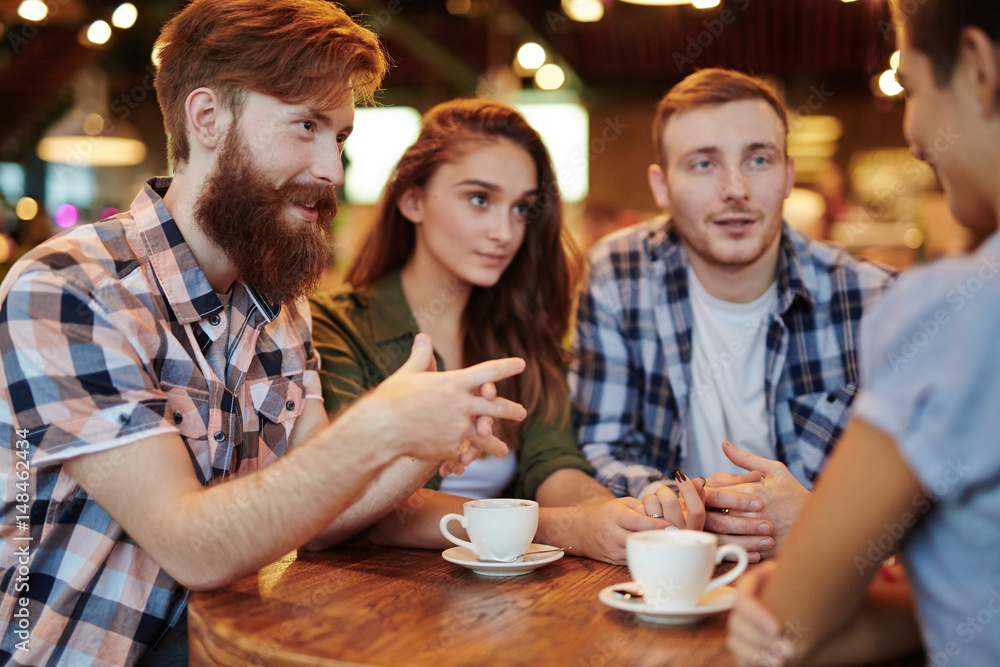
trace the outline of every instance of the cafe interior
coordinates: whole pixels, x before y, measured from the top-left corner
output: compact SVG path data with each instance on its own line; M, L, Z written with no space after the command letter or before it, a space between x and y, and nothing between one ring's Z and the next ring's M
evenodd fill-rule
M898 268L963 250L969 239L951 217L932 172L909 155L901 130L903 99L893 77L895 38L886 4L872 0L683 0L628 2L621 0L347 0L345 7L382 36L393 63L376 106L358 109L355 132L345 147L346 178L336 228L338 252L330 281L350 256L353 240L365 227L391 168L417 134L419 115L438 102L461 96L490 97L516 105L541 133L554 159L569 224L584 248L614 229L644 220L659 212L647 185L645 169L652 160L650 125L655 104L668 88L695 69L710 66L732 67L764 77L781 92L792 115L788 151L796 160L796 186L785 206L785 220L815 237L834 241L859 254ZM101 218L125 206L148 175L168 173L164 135L152 83L155 61L153 42L161 24L184 4L176 0L151 0L134 4L97 0L0 0L0 172L0 270L43 239L66 228Z
M797 165L795 187L785 203L785 220L797 229L899 270L965 250L971 239L953 219L932 170L911 156L901 131L904 101L893 73L899 59L888 6L881 0L341 0L344 7L383 38L392 64L375 106L360 107L344 156L346 175L335 225L336 255L326 282L334 285L370 220L389 172L418 133L420 115L435 104L457 97L494 98L516 106L543 137L554 161L569 227L584 249L614 230L661 214L647 184L646 167L654 160L650 127L656 103L670 87L695 70L716 65L762 76L780 92L791 114L788 150ZM194 596L190 604L192 664L341 664L500 665L733 664L723 645L726 625L719 617L697 624L629 615L628 593L612 586L629 578L623 567L581 558L548 557L549 573L495 569L480 578L439 558L404 549L377 555L363 549L328 555L292 554L218 594ZM155 39L162 24L185 4L182 0L0 0L0 279L18 257L58 232L112 215L124 208L151 175L168 174L165 136L152 82L156 64ZM525 574L499 586L490 575Z

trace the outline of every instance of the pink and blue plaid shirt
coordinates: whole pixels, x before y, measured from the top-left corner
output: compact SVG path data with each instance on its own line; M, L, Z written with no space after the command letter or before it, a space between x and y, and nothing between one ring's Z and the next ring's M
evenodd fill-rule
M321 399L317 357L312 346L309 309L304 301L277 305L240 283L233 284L227 308L213 291L162 200L171 179L151 179L127 212L92 225L82 225L37 247L18 262L0 287L0 457L4 502L0 539L0 660L36 665L133 665L182 614L188 593L124 532L121 526L64 471L63 461L134 444L159 434L178 433L186 445L197 477L204 485L269 465L288 450L290 432L308 397Z

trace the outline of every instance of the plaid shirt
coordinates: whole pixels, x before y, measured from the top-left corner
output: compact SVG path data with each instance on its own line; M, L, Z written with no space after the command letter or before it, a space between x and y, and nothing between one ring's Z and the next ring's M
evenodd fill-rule
M197 478L204 484L265 467L287 451L289 433L307 398L320 398L317 358L311 344L309 311L304 301L279 307L239 283L234 284L229 308L225 308L199 267L162 200L171 179L150 180L127 213L57 236L23 257L0 287L0 470L3 476L4 515L0 531L0 618L3 622L0 661L56 665L132 665L182 614L187 593L123 531L122 527L66 473L61 463L72 458L129 445L160 434L178 433L186 444ZM18 649L29 630L28 653Z
M588 459L597 470L597 479L618 495L642 496L683 468L689 445L689 393L691 381L692 314L688 288L686 253L675 231L662 218L613 233L590 251L588 284L579 302L575 362L570 374L579 440ZM806 488L811 487L848 418L850 404L857 391L856 333L863 311L895 275L867 261L855 259L839 247L818 243L784 225L777 267L777 302L766 326L765 392L768 412L773 420L770 436L774 454Z

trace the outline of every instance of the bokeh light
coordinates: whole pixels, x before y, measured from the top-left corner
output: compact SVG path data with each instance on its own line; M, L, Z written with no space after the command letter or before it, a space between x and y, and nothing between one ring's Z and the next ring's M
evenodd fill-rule
M112 31L110 26L106 21L98 20L92 23L87 30L86 34L87 38L91 43L98 44L104 44L110 39Z
M64 228L72 227L79 220L79 213L76 207L70 204L62 204L55 209L54 220L57 226Z
M45 3L38 0L24 0L19 6L17 12L20 17L26 20L35 22L44 20L48 14L48 9Z
M0 263L6 262L15 256L17 247L15 241L8 235L0 233Z
M118 214L120 212L117 208L113 207L109 207L104 209L100 212L99 220L100 218L102 220Z
M903 92L903 88L896 79L896 71L891 69L883 72L879 79L879 88L886 96L896 96Z
M538 69L535 75L535 82L538 87L544 90L555 90L562 86L565 81L565 74L562 68L558 64L550 63L544 65Z
M517 52L517 60L519 65L526 70L533 71L539 68L545 63L546 57L546 52L542 46L534 42L527 42L520 47Z
M600 0L562 0L561 5L562 9L570 19L580 22L594 22L599 21L603 18L604 12L604 7Z
M32 197L23 197L17 202L15 211L18 218L26 221L35 218L39 209L38 204Z
M137 8L131 3L123 3L117 7L112 15L112 23L116 28L126 29L133 26L137 18Z

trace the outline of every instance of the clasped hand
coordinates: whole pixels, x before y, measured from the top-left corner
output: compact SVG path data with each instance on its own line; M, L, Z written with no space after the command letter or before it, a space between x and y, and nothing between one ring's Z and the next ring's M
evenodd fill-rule
M707 479L705 491L705 500L708 511L704 529L719 534L721 543L734 543L745 547L752 563L775 555L810 494L782 463L745 452L727 441L723 443L723 451L734 464L750 472L739 475L718 472Z

